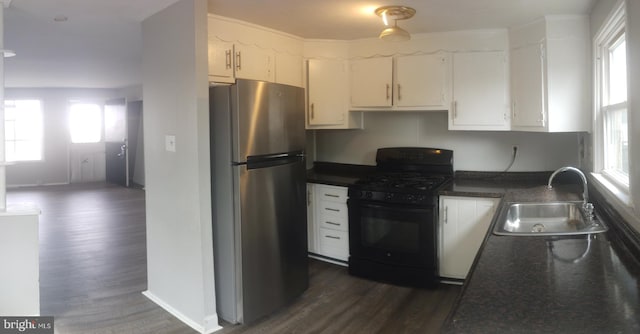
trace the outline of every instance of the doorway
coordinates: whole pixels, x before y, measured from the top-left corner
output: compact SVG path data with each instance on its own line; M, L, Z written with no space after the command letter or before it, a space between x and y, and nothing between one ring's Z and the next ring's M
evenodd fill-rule
M103 181L125 187L132 187L143 188L145 183L144 170L143 111L143 101L128 101L124 98L106 100L102 106L94 103L81 103L71 102L71 143L69 156L70 160L70 183L99 182Z

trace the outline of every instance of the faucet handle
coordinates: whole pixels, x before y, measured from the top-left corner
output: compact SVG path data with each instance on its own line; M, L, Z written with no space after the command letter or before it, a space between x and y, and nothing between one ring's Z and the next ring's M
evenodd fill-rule
M589 220L593 220L594 216L593 212L594 210L594 205L591 203L587 202L582 205L586 217L585 218Z

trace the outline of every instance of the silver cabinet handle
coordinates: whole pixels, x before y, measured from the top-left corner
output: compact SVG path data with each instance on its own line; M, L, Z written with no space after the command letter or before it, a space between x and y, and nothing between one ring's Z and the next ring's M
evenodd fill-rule
M453 117L451 118L456 119L457 117L457 101L453 101L452 103L452 107Z
M335 198L339 198L339 195L332 194L326 193L325 192L324 196L329 197Z
M227 69L231 69L232 67L232 63L231 50L229 49L225 51L225 68Z
M397 84L397 90L398 100L401 100L401 85L399 84Z
M325 221L325 223L336 226L342 226L340 225L342 224L333 222L327 221Z
M236 53L236 68L239 72L241 69L241 52L239 51L237 52Z
M315 115L314 110L314 103L311 103L311 119L314 119L314 113Z
M386 99L389 100L390 98L390 85L388 84L386 84Z
M336 212L340 212L340 211L339 209L329 208L325 208L325 210L330 211Z
M328 238L340 240L342 238L335 236L327 235L324 237Z
M448 208L446 205L444 208L444 216L443 221L446 225L448 222Z

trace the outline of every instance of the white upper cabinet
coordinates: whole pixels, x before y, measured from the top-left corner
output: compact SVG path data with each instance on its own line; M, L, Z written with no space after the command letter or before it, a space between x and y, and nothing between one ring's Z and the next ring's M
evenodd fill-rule
M286 53L279 53L275 55L275 82L299 87L303 87L303 71L304 63L301 55L293 55Z
M234 45L235 53L234 64L235 62L235 77L239 79L246 79L259 80L273 82L275 81L274 65L275 59L273 50L260 48L253 46L247 46L239 44Z
M508 83L507 68L508 64L504 51L490 51L488 52L461 52L453 54L452 77L453 84L451 109L449 111L449 130L509 130L510 126L509 117Z
M300 39L261 27L244 24L234 20L209 14L208 23L208 49L209 81L213 83L234 83L236 79L249 79L280 83L294 86L303 87L304 83L303 77L304 65L302 54L303 44Z
M355 109L382 108L397 110L446 110L448 106L448 59L445 54L436 54L370 58L353 60L351 64L351 107Z
M511 57L512 129L526 131L557 132L591 131L591 100L589 91L590 79L590 70L589 59L590 55L589 20L587 16L547 16L542 19L526 25L510 29L509 34Z
M393 59L390 57L375 58L359 59L351 61L351 71L350 75L351 81L351 107L391 107L393 103L392 97L393 73Z
M309 59L307 62L307 90L308 96L307 115L307 128L312 129L318 128L333 129L358 128L362 126L362 115L358 112L350 112L348 106L348 79L347 62L343 60L333 59Z
M446 110L448 101L447 78L448 70L447 66L448 58L443 54L434 54L430 55L421 55L401 56L395 57L395 69L394 102L397 107L425 107L429 109Z
M234 68L233 66L234 48L233 44L209 39L208 48L209 81L212 82L231 83L235 82Z
M258 80L274 82L274 68L275 56L273 51L259 48L252 46L247 46L225 42L210 40L208 46L209 78L209 82L234 83L236 78Z

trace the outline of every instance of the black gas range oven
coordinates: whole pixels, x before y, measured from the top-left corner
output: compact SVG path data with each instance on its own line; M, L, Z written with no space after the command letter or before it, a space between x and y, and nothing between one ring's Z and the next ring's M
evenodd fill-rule
M434 287L438 284L437 229L438 201L437 190L453 179L453 151L433 148L400 147L400 148L379 148L376 155L377 172L359 180L348 189L349 241L350 252L349 263L349 273L353 275L394 284L427 288Z

